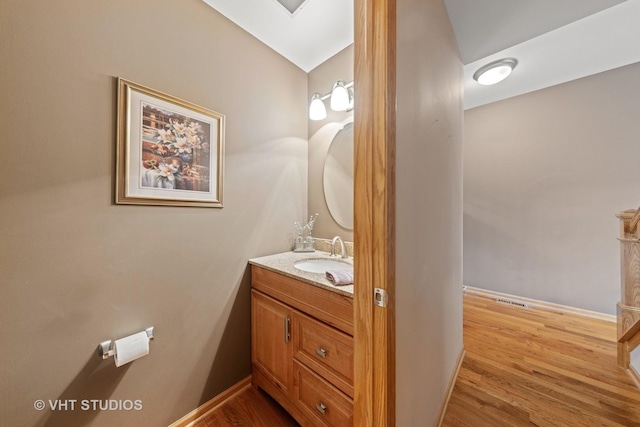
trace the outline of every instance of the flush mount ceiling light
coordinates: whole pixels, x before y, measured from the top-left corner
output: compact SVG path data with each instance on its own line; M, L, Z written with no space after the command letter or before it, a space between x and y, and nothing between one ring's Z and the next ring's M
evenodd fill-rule
M480 68L474 73L473 78L475 80L480 84L485 85L493 85L507 78L511 73L518 63L518 61L514 58L505 58L490 63Z
M327 115L326 108L320 94L315 93L312 98L309 109L309 118L312 120L321 120L325 119Z
M331 109L335 111L347 112L352 110L354 105L353 86L354 85L353 81L345 84L343 80L339 80L334 84L331 92L324 95L316 93L312 96L311 102L309 108L309 118L312 120L324 120L327 116L326 108L323 101L331 97L330 103Z

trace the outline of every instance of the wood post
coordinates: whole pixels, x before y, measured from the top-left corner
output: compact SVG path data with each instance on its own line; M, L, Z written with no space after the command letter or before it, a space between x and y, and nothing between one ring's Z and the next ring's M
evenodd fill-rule
M629 368L629 353L636 345L630 345L630 341L634 343L638 341L637 337L640 333L640 231L637 226L640 215L640 207L639 210L629 210L621 212L617 216L620 220L620 235L619 239L621 247L621 302L617 304L618 365L624 368Z

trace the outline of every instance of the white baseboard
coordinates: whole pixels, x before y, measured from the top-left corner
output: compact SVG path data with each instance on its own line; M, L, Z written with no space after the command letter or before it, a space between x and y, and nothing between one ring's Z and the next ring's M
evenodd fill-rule
M526 304L529 306L551 311L575 315L590 318L597 319L613 323L617 323L617 319L616 315L611 315L554 303L522 297L468 286L463 286L463 292L469 294L494 299L498 298L518 301Z

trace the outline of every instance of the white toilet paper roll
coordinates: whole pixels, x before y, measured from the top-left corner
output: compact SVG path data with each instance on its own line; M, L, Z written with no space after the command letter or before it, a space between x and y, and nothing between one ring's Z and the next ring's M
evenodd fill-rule
M149 353L149 339L146 332L143 331L115 341L114 347L115 353L115 364L117 368L123 365L146 355Z

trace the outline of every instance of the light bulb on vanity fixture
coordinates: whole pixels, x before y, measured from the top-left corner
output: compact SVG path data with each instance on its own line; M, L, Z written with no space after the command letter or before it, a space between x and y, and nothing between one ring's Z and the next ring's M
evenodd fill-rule
M335 82L332 89L330 105L332 110L337 111L346 111L349 105L349 95L348 90L345 86L344 82L340 80Z
M353 109L354 102L353 89L354 83L353 81L345 84L343 80L338 80L333 86L332 91L323 95L316 93L312 96L309 108L309 118L312 120L324 120L327 116L326 108L323 101L331 97L330 104L332 111L342 111L347 112Z
M509 76L518 63L517 59L513 58L504 58L487 64L480 68L474 73L473 78L475 80L480 84L485 85L492 85L500 82Z
M326 108L320 94L315 93L312 98L309 109L309 118L312 120L321 120L325 119L327 115Z

